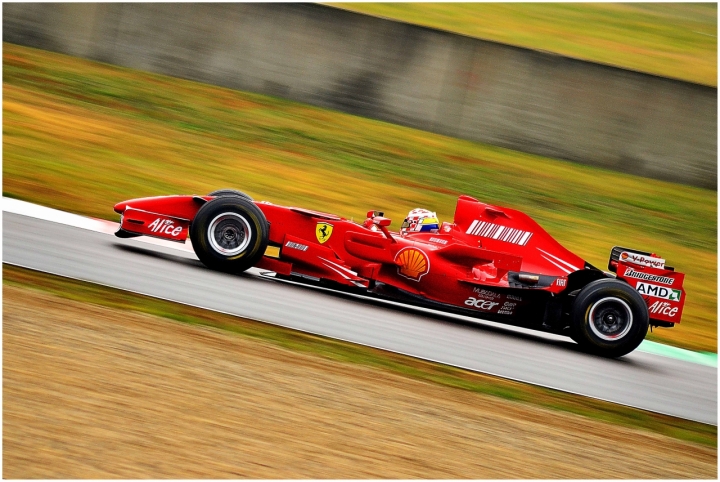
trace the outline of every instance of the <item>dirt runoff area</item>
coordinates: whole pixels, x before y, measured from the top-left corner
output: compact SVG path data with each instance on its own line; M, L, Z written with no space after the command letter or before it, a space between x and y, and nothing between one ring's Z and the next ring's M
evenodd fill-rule
M95 306L11 286L3 286L3 478L336 478L580 478L716 478L717 470L716 450L666 437L402 377L379 370L294 352L222 331L179 323L156 317Z

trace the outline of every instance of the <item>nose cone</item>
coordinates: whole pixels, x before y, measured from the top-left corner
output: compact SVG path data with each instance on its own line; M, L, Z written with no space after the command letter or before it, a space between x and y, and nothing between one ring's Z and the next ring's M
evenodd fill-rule
M118 203L114 206L113 210L119 214L122 214L126 208L127 206L127 202L129 201L124 201L119 203Z

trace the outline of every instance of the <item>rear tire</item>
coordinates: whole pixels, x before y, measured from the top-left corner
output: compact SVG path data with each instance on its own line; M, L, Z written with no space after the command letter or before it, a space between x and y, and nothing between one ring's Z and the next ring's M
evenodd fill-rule
M251 197L243 192L237 190L231 189L221 189L212 192L207 195L209 196L222 197L235 196L243 198L252 201Z
M629 353L639 346L647 334L649 319L647 307L640 294L626 283L615 279L601 279L588 284L578 294L573 304L571 313L572 327L572 338L586 351L603 356L613 358L620 357Z
M195 216L190 228L190 235L194 251L200 260L211 269L234 273L245 271L256 264L263 255L268 244L269 230L267 221L262 211L251 201L245 198L236 196L221 196L203 205Z

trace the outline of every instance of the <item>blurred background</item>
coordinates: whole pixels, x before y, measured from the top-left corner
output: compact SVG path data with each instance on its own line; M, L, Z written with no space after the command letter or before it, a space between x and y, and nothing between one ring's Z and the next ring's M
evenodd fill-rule
M442 221L452 220L457 195L468 194L486 202L526 211L565 246L598 267L606 267L611 247L619 245L657 253L686 275L687 302L680 326L647 334L649 339L696 351L717 352L717 3L479 4L475 3L249 4L223 3L4 3L3 8L3 195L89 216L118 221L111 207L120 200L155 195L209 192L223 187L241 189L257 200L308 207L360 220L369 209L383 210L397 229L408 211L419 206L435 210Z
M652 336L689 348L716 352L717 5L713 4L343 4L338 7L313 4L7 4L3 10L4 139L3 192L7 195L82 214L115 220L109 206L122 199L171 193L204 193L231 186L272 202L311 206L353 218L371 209L383 210L399 223L409 209L425 205L450 220L459 193L528 212L565 245L595 265L605 266L611 246L618 245L656 252L687 273L688 298L682 330L662 330Z

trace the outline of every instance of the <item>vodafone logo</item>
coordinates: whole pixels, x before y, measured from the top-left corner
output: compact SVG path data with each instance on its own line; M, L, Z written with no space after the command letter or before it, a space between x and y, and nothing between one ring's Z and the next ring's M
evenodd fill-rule
M469 306L480 309L488 311L492 309L500 303L481 299L477 299L473 297L469 297L464 303Z
M182 226L176 226L172 220L167 219L157 218L147 227L152 233L165 234L176 237L182 232Z

